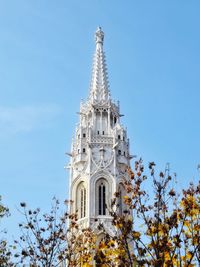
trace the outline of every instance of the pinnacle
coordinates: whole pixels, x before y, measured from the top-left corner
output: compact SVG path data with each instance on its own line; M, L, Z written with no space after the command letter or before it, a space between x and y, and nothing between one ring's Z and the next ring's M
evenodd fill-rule
M105 54L103 50L104 33L101 28L99 26L95 34L96 47L93 60L92 77L90 88L90 95L89 97L92 102L100 102L100 103L108 101L110 97L109 86L107 71L106 61Z

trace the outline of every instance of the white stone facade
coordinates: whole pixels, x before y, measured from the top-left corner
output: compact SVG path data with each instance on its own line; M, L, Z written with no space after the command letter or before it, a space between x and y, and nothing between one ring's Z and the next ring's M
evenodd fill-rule
M113 229L111 223L111 218L108 211L113 197L116 191L121 191L123 196L123 189L121 184L124 179L128 179L127 169L130 165L129 142L126 131L120 123L120 109L119 104L115 104L112 100L110 94L106 68L105 55L103 49L104 34L99 27L95 34L96 40L96 47L93 64L92 73L92 78L89 97L87 101L81 104L80 109L80 121L76 129L75 136L72 143L70 167L70 199L73 200L72 212L78 211L79 222L83 228L90 227L95 230L101 222L107 231L111 233Z

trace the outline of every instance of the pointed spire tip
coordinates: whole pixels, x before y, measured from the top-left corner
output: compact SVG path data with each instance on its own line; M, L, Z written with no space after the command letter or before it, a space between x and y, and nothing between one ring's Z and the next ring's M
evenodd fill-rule
M103 45L104 37L104 33L101 28L100 26L99 26L96 31L95 33L95 37L96 43L97 45L99 43Z
M90 88L90 94L89 98L92 103L102 103L107 102L110 98L109 84L108 79L106 63L105 55L103 49L104 33L101 28L102 27L98 27L95 33L96 48L95 51L93 62L92 72L92 76Z

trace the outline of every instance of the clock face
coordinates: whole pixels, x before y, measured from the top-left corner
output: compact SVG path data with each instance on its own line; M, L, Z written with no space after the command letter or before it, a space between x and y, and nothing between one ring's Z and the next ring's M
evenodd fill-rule
M92 149L92 155L93 171L97 171L99 168L99 170L106 169L112 164L114 158L114 154L111 147L106 146L97 146Z

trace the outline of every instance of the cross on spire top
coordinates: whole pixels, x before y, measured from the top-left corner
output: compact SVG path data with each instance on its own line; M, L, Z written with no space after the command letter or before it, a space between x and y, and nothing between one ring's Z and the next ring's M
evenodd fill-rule
M104 33L101 28L100 26L99 26L96 31L95 33L95 37L96 43L97 45L99 43L103 45L104 37Z

